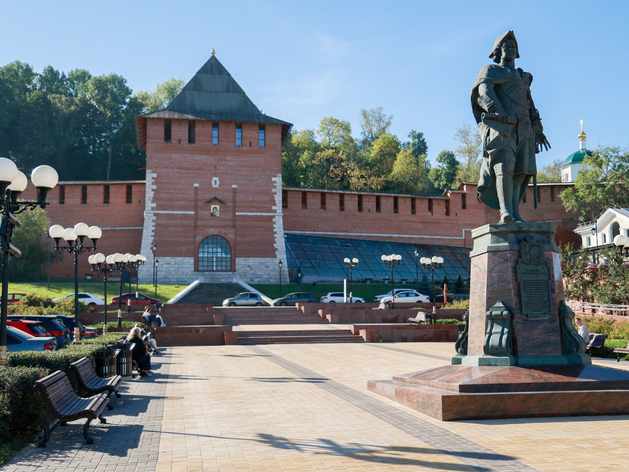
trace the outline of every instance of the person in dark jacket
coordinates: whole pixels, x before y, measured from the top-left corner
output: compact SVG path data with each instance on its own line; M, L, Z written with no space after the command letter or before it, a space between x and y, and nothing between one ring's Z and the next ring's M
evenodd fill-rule
M146 352L146 348L142 339L142 331L139 327L135 327L130 330L130 334L127 337L127 343L135 343L135 346L132 351L132 359L137 362L139 367L141 376L151 376L152 374L150 362L150 355Z

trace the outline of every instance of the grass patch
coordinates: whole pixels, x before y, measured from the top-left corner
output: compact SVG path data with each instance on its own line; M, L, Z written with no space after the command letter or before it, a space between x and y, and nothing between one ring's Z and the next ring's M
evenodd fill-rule
M49 290L46 282L40 283L9 283L9 292L26 293L33 293L39 296L54 298L61 297L74 292L74 283L73 279L55 279L50 285ZM104 298L104 284L102 280L79 280L79 292L88 292ZM172 285L158 284L157 298L163 302L165 302L173 297L188 285L183 284ZM116 282L108 282L107 287L107 296L108 300L118 295L120 291L120 284L117 280ZM140 284L139 289L140 293L153 298L155 294L155 290L153 284ZM124 294L129 290L129 284L124 284L122 290ZM131 283L131 291L135 293L136 285Z

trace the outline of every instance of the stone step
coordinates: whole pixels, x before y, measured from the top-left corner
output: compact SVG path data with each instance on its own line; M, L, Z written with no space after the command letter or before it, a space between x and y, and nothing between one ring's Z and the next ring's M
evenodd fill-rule
M364 341L361 337L352 335L326 336L283 336L277 335L267 336L241 337L239 332L238 344L244 345L263 344L294 344L317 343L363 343Z

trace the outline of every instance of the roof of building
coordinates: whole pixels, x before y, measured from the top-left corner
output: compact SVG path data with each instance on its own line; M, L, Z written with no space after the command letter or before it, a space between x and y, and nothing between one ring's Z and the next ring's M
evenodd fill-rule
M590 150L582 149L573 153L563 162L562 167L565 166L573 164L578 164L583 162L586 155L591 157L592 153Z
M165 109L143 115L137 118L137 124L138 138L141 148L146 148L146 118L184 119L193 119L220 121L247 122L266 124L278 124L282 126L282 140L288 133L292 124L264 114L259 110L213 53L210 58Z

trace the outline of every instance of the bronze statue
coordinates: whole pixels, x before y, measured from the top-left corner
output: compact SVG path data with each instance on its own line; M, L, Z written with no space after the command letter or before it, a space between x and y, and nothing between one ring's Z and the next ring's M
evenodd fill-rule
M509 31L498 38L489 57L496 63L485 66L481 71L473 87L471 96L473 112L483 141L483 159L478 187L479 200L491 208L500 210L500 223L523 222L519 212L519 206L530 180L537 174L535 156L538 151L550 149L550 145L544 134L538 110L534 106L530 91L530 85L533 78L531 74L515 67L515 59L519 58L518 45L513 31Z

